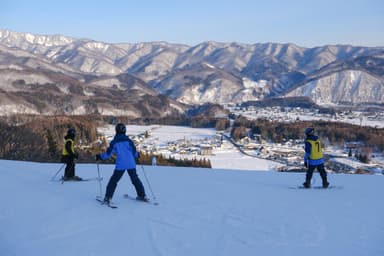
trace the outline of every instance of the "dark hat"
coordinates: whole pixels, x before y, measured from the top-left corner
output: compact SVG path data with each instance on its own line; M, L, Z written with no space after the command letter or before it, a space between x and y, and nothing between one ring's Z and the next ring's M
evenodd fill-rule
M73 128L69 128L67 131L67 135L75 136L76 134L76 130Z
M313 127L309 127L305 129L304 133L308 136L314 133L314 128Z
M125 134L126 132L126 128L124 124L122 123L118 123L115 128L116 133L119 134Z

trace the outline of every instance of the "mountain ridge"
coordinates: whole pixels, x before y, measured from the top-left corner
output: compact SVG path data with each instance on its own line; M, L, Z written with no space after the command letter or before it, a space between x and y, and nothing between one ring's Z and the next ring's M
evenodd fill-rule
M352 104L366 102L384 102L384 47L369 47L346 45L328 45L311 48L303 47L294 44L266 43L245 44L234 42L230 43L209 41L192 46L162 42L112 44L88 39L79 39L58 35L48 36L14 32L7 30L0 30L0 67L4 70L15 68L22 69L26 66L30 69L46 69L72 77L84 83L88 77L101 76L116 76L128 74L140 79L150 87L176 101L193 105L207 103L240 103L274 97L305 96L320 104L343 104L348 101ZM324 84L330 85L325 81L332 81L332 90L324 90ZM345 72L350 72L359 79L352 81ZM3 87L8 87L12 81L3 82ZM369 93L374 88L375 94Z

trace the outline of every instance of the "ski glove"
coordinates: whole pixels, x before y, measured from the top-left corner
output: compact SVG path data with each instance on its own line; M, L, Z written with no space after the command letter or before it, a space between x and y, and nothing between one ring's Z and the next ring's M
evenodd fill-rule
M307 169L308 167L308 162L304 162L304 165Z
M96 160L102 160L101 157L101 155L100 154L96 154L95 157Z

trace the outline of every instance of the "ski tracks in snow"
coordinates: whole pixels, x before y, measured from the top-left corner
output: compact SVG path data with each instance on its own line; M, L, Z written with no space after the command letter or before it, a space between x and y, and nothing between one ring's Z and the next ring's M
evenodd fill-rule
M202 255L234 255L240 252L246 253L259 244L256 242L262 238L258 235L257 224L258 219L247 211L245 214L240 210L227 213L222 209L227 209L227 206L223 207L217 205L211 204L201 204L200 206L186 207L182 209L172 209L173 214L167 214L168 208L162 212L157 214L157 217L148 217L147 232L153 251L159 256L194 255L198 249ZM271 243L273 246L273 237L271 237ZM250 232L254 235L249 237ZM173 216L173 219L167 216Z
M194 205L190 207L185 206L181 209L163 209L154 216L147 216L147 233L150 245L155 255L162 256L192 255L198 251L203 255L219 256L230 255L247 255L251 251L257 251L262 248L277 252L292 247L292 237L295 237L294 242L297 248L315 248L321 245L327 234L327 227L323 226L321 220L315 213L310 211L301 224L298 220L291 221L292 216L283 212L260 213L258 207L250 205L248 209L238 205L231 206L205 203L200 205ZM166 213L172 210L172 214Z
M186 255L190 255L186 252L191 251L193 245L192 240L188 238L191 222L187 215L179 211L179 214L171 219L172 214L167 213L167 209L161 212L160 212L154 217L153 215L147 218L148 222L147 227L147 232L152 249L155 254L159 256Z

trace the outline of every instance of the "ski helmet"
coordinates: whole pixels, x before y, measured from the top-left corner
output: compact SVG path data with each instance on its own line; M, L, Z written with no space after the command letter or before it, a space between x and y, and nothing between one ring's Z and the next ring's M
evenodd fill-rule
M67 135L75 136L76 134L76 130L73 128L69 128L67 131Z
M124 124L122 123L118 123L115 128L116 133L119 134L125 134L126 132L126 128Z
M308 136L313 134L314 132L314 128L310 127L306 128L304 133Z

